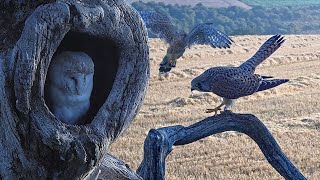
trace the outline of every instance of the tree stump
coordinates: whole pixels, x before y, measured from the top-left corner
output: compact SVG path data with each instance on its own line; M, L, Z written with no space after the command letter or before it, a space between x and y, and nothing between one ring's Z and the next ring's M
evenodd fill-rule
M0 178L5 179L94 179L99 175L102 168L115 168L116 166L101 164L103 158L111 162L119 161L107 154L109 145L117 139L128 127L137 113L145 94L149 77L149 63L146 30L137 12L123 0L58 0L7 0L1 2L1 17L6 17L0 20L0 117L0 165ZM91 98L90 114L84 125L70 125L62 123L51 113L46 103L45 92L47 72L53 55L61 51L83 51L91 57L95 66L94 83ZM140 179L137 175L124 166L127 171L132 174L132 179Z

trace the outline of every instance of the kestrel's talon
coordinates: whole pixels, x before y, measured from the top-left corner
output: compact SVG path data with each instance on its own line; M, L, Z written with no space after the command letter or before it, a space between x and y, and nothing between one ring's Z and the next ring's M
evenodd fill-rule
M224 112L223 110L221 114L230 114L234 113L230 110L224 110Z

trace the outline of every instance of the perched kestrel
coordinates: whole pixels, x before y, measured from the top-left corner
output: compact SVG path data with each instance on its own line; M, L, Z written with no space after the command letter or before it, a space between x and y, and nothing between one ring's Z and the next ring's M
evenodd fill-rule
M199 44L204 45L209 45L214 48L229 48L233 41L230 37L220 31L216 29L212 23L205 23L199 24L192 29L188 34L183 31L178 31L176 27L172 24L169 18L166 14L158 12L141 11L140 14L146 26L150 31L169 44L166 55L165 56L160 64L159 73L166 73L176 66L177 59L181 57L185 51L188 46L189 49L192 45Z
M213 112L217 113L224 104L225 106L224 110L231 110L231 108L237 98L250 95L256 92L266 90L277 86L288 81L288 79L269 79L273 77L267 76L262 76L254 73L257 66L278 49L284 41L283 36L279 35L275 35L268 39L253 56L238 67L213 67L207 70L202 74L192 80L191 85L191 91L196 90L203 92L212 92L217 95L223 98L223 102L217 107L213 109L207 109L207 113Z

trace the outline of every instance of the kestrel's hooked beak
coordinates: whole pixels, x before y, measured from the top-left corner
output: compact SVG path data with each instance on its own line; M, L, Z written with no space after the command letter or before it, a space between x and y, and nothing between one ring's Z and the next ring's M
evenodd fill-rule
M201 84L199 83L192 83L191 88L191 92L195 91L193 90L201 91Z
M199 88L192 86L190 90L191 90L191 95L193 95L195 90L199 90L197 89Z
M191 90L191 96L193 96L194 95L193 91L195 90L192 86L190 90Z

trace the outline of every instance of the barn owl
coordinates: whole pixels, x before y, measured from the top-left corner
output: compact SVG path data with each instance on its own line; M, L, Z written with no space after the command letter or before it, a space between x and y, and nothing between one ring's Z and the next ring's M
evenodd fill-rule
M87 54L83 52L67 51L63 51L53 57L48 71L46 87L46 94L49 108L57 119L67 124L79 124L85 117L90 107L90 98L93 87L94 64L91 58Z
M193 45L198 44L202 44L209 45L214 48L229 48L233 41L230 37L220 31L216 29L212 23L204 23L196 25L189 33L182 31L178 31L176 27L174 27L169 18L166 14L161 13L157 12L141 11L140 14L146 26L151 32L155 34L169 44L166 55L165 56L160 64L159 73L161 74L166 73L176 66L176 62L184 53L187 47L189 48Z
M268 39L253 56L238 67L213 67L207 70L202 74L191 81L191 91L195 90L205 92L212 92L217 95L223 98L223 102L217 107L213 109L207 109L207 113L215 112L215 115L219 109L225 104L224 110L231 110L231 108L237 98L250 95L256 92L261 91L275 87L279 85L288 81L288 79L269 79L273 77L267 76L263 76L256 74L254 74L256 67L266 59L280 47L284 41L283 36L279 35L275 35Z

